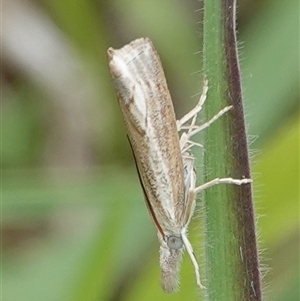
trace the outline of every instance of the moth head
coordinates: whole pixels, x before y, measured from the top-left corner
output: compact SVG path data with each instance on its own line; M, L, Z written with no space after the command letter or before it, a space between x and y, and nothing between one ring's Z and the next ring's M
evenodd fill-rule
M173 249L177 250L182 248L183 246L183 241L181 236L169 235L171 236L167 236L166 242L168 247L171 249Z
M182 259L183 248L177 249L171 249L164 240L160 247L160 256L161 278L161 284L164 291L168 293L173 293L179 290L179 272L181 257ZM175 236L177 240L179 238Z

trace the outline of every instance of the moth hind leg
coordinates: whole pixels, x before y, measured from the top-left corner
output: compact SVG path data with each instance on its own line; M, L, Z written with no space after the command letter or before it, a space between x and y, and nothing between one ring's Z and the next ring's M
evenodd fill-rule
M193 118L194 124L198 113L201 111L203 106L205 102L207 97L208 85L208 81L205 77L204 81L202 93L198 102L196 106L189 112L179 120L177 120L177 128L178 132L184 129L184 124L186 124L189 120Z
M182 154L189 150L191 147L196 146L202 147L202 145L191 140L191 138L195 135L208 127L227 112L232 108L232 106L228 106L219 111L218 113L209 120L203 124L199 126L196 125L196 122L198 114L201 110L206 100L208 88L208 81L205 77L204 81L203 90L198 103L193 109L179 120L177 120L177 131L184 131L180 138L180 145ZM186 124L186 123L191 120L190 124Z
M231 109L232 109L233 106L227 106L221 110L209 120L201 125L197 126L193 126L189 128L187 133L188 139L189 139L198 133L207 128L217 120Z

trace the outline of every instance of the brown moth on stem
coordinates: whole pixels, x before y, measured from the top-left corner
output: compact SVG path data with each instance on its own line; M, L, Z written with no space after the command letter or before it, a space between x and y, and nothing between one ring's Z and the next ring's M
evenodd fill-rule
M161 280L162 288L169 293L175 292L179 286L179 266L184 249L188 252L195 270L197 286L204 288L200 279L199 267L190 242L187 237L188 226L193 215L196 204L196 195L201 191L217 184L226 183L239 185L250 183L250 179L217 178L197 187L194 166L194 158L190 151L192 147L199 144L192 141L191 137L207 127L229 110L231 106L225 108L218 113L208 121L200 126L196 125L196 119L205 101L208 88L207 80L205 80L202 94L196 107L181 119L176 121L173 105L159 57L150 39L142 38L134 41L118 50L108 48L109 65L130 141L146 203L154 224L156 228L160 245L160 264L162 272ZM181 136L177 135L180 130Z

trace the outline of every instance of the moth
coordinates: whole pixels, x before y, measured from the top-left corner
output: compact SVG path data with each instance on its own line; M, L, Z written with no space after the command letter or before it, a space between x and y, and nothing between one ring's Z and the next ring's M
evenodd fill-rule
M217 178L196 188L196 176L194 168L194 158L191 152L191 147L198 144L190 140L193 136L208 126L232 108L226 107L218 113L210 120L200 126L196 126L196 119L205 101L209 83L205 80L202 94L196 107L181 119L176 121L173 105L160 59L150 39L141 37L118 50L109 47L108 51L109 67L127 130L129 140L135 160L140 181L150 215L156 228L160 247L161 284L164 291L172 293L178 290L179 284L179 271L182 254L186 250L194 266L197 285L204 288L201 282L199 268L192 246L187 237L188 227L196 206L196 195L201 191L216 184L227 183L239 185L252 182L248 179ZM182 132L180 138L178 132Z

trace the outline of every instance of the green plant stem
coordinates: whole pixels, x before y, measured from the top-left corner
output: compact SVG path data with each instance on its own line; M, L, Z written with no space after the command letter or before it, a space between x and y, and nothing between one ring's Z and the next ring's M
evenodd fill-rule
M208 120L225 106L233 105L232 109L208 128L206 132L204 161L205 167L205 177L207 181L217 177L230 177L238 179L251 177L243 109L241 86L235 31L235 12L236 4L234 0L206 0L204 4L204 73L209 82L208 100L205 110ZM224 301L261 300L261 289L257 247L251 185L245 184L240 186L221 184L207 190L205 196L205 216L206 238L205 244L207 291L208 300Z

